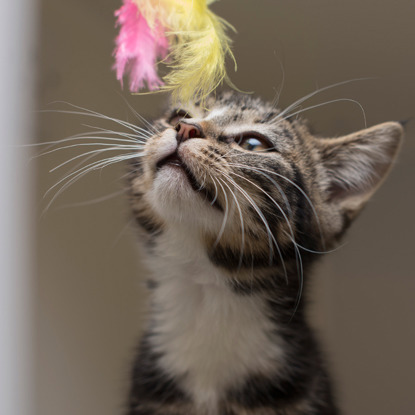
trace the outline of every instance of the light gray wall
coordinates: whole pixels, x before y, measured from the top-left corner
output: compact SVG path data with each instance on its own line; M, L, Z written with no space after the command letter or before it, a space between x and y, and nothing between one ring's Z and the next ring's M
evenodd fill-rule
M37 256L37 407L37 415L120 415L126 391L130 360L139 335L146 300L141 285L145 272L140 264L131 227L128 223L128 207L123 197L81 207L68 207L64 205L108 195L122 188L122 165L83 179L66 191L38 221ZM415 375L415 330L413 320L415 311L414 238L414 195L415 121L408 125L407 138L400 157L391 175L349 232L341 249L327 256L315 271L312 314L328 354L342 407L346 415L409 415L415 413L414 379ZM282 79L281 63L285 71L285 83L280 105L285 106L320 86L355 78L370 77L374 79L351 83L326 92L310 101L310 105L342 97L358 100L364 108L369 125L389 120L403 120L415 115L414 3L409 0L382 1L285 0L222 0L213 8L237 28L234 51L239 66L232 78L240 89L249 90L271 100ZM63 107L48 103L62 99L115 117L133 119L119 93L120 88L111 69L114 31L113 11L121 4L118 0L42 0L39 56L38 105L40 109ZM329 105L306 114L316 131L324 135L337 135L363 128L362 114L358 106L347 102ZM102 124L98 121L67 115L49 113L39 115L37 135L40 141L57 139L86 130L80 123ZM40 196L64 174L48 174L48 170L74 153L56 154L38 159L38 217L46 204ZM122 94L144 117L155 115L162 104L162 96L132 97L126 91Z
M28 163L29 152L24 151L32 142L34 137L33 124L33 99L34 61L32 52L35 46L36 22L35 6L37 2L32 0L16 0L2 5L3 19L0 29L2 63L0 67L0 123L1 127L0 144L0 327L0 414L29 415L33 414L34 392L33 366L34 326L33 309L34 257L34 215L33 208L34 166Z

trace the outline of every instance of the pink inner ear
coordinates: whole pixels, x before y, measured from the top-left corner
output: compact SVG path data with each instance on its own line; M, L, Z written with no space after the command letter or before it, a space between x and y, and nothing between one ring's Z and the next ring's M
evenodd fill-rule
M157 59L165 59L168 51L168 41L164 34L164 30L157 22L153 30L149 26L145 18L139 11L135 3L131 0L124 0L124 5L114 13L117 18L117 24L120 28L119 34L116 39L116 47L114 52L115 60L114 69L116 70L117 78L123 85L123 76L129 73L130 79L129 87L132 92L136 92L143 88L147 85L148 89L152 90L157 89L163 84L157 74L156 65Z

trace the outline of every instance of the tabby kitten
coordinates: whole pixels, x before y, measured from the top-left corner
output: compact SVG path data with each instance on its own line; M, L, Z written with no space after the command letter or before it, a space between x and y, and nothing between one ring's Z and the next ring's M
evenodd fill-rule
M251 97L234 93L226 93L208 100L206 108L196 104L181 108L172 108L151 126L154 133L147 141L143 151L131 165L129 173L129 194L134 215L139 225L146 262L152 273L147 279L151 294L151 311L134 366L128 410L128 415L264 415L337 414L329 378L317 344L306 321L304 293L311 265L320 254L335 246L350 224L386 176L398 150L403 132L400 123L388 122L340 138L322 138L311 135L302 122L289 120L290 110L279 112L271 105Z

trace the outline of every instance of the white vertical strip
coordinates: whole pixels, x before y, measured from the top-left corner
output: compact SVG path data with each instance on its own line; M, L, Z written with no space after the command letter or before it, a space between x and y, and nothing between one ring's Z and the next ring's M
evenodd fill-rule
M33 243L32 227L30 216L33 210L31 192L34 182L33 174L29 170L27 154L21 146L31 141L33 128L32 119L35 61L35 26L36 0L14 0L2 3L0 33L0 54L1 58L0 73L0 414L9 415L28 415L34 413L33 373L32 368L33 339L31 322L33 307L32 293L34 273L30 247Z

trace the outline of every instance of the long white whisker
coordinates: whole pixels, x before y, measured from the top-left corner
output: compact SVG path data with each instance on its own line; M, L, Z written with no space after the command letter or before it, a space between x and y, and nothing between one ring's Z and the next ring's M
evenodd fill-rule
M42 110L38 112L60 113L85 116L104 119L110 121L114 122L123 126L133 131L137 132L142 131L148 133L148 131L142 128L128 122L111 117L73 104L61 101L60 102L72 107L83 111L84 112L79 111L59 110ZM58 101L55 103L60 103Z
M240 221L241 225L241 243L240 256L239 260L238 269L240 269L242 265L245 243L245 230L243 217L239 202L238 201L236 196L229 186L226 182L226 181L219 179L229 190L231 194L235 201L239 214Z
M153 125L149 122L135 110L123 95L120 95L128 107L135 116L142 122L146 125L155 133L159 133L160 131Z
M287 114L284 118L281 119L281 121L299 114L303 112L311 110L319 107L338 102L352 102L359 106L362 112L365 128L367 128L367 123L365 111L363 107L357 100L346 98L338 98L340 99L335 99L311 106L305 108L295 112Z
M58 207L57 209L59 210L68 208L79 207L87 206L105 201L109 200L121 194L125 193L125 190L120 190L115 192L108 195L81 202L66 204Z
M218 235L213 245L213 248L216 248L219 242L223 235L225 227L228 219L229 211L229 204L227 195L221 183L218 180L218 184L222 190L225 200L225 210L224 217L222 221L221 227L219 231Z
M295 239L293 230L288 218L283 210L280 206L271 195L256 184L250 180L245 177L234 172L232 172L232 174L245 180L265 194L273 203L276 206L283 216L289 228L291 235L292 238ZM288 279L286 271L285 272L286 281L288 284ZM284 269L285 271L285 266L283 261L282 260Z
M84 166L76 171L72 172L64 177L48 189L45 193L44 197L48 195L52 190L64 181L68 179L73 176L75 176L80 173L89 169L94 170L95 168L99 168L102 164L103 167L107 161L116 159L117 161L121 158L122 160L122 156L115 156L103 160L99 160L89 164L90 165ZM137 154L134 153L134 157L137 157ZM132 153L128 153L127 155L133 155Z
M124 132L113 130L108 129L101 127L95 126L88 124L81 124L84 126L92 129L102 134L116 134L124 137L129 138L135 141L147 141L153 135L149 132L131 133Z
M227 178L241 193L249 202L256 212L260 218L264 225L267 232L268 239L270 250L270 264L272 264L272 259L274 254L273 251L273 243L276 247L283 264L282 255L280 249L276 240L263 213L256 203L243 188L236 183L229 175L224 172L221 173ZM285 265L284 268L285 270Z
M122 120L112 117L106 115L93 110L76 105L68 102L62 101L55 101L55 102L51 104L58 103L62 103L77 109L80 110L85 111L78 114L81 115L91 115L121 124L122 125L126 126L126 127L135 131L141 131L148 134L148 131L136 125L123 120ZM152 127L150 123L150 127Z
M314 216L316 220L319 231L321 238L323 248L324 250L325 243L322 230L321 223L315 208L313 204L308 196L302 188L294 182L288 178L274 171L262 168L254 168L250 166L247 166L243 164L233 163L228 163L231 165L244 169L244 168L253 170L266 172L277 176L286 181L298 189L303 196L306 200L312 210Z
M312 250L308 248L307 248L293 240L291 241L298 246L301 249L307 252L320 255L324 254L328 254L336 252L345 246L345 244L342 244L331 250L319 251ZM290 235L287 235L287 236L291 238Z
M133 146L125 146L121 148L119 147L113 147L86 152L79 155L75 156L53 168L48 172L53 172L75 160L79 159L79 158L87 156L91 154L97 155L109 151L116 151L133 150L137 150L137 148ZM139 154L137 154L137 157L139 157Z
M70 186L82 177L91 171L103 168L111 164L113 164L136 157L136 154L127 154L122 156L118 156L98 162L92 163L87 169L83 168L75 172L61 180L56 184L49 189L45 194L45 196L54 188L65 180L67 180L70 176L75 175L60 188L52 198L46 207L43 213L45 213L60 194Z
M292 319L296 312L298 308L301 298L303 290L303 278L304 280L303 271L303 266L301 254L295 241L294 233L292 228L285 213L275 200L266 192L257 185L248 179L234 172L231 174L233 174L249 182L260 190L267 195L270 199L277 207L285 218L286 222L289 227L294 248L299 279L299 288L296 302L291 319ZM288 283L288 279L284 262L281 255L280 256L284 269L285 274L287 283ZM278 253L280 250L278 246Z
M291 317L290 320L291 321L295 314L299 306L303 291L304 282L303 271L303 266L301 258L301 254L297 246L297 244L294 244L294 248L296 253L296 259L297 269L299 269L299 283L300 285L298 291L296 303Z
M252 185L258 189L268 197L278 209L280 211L289 227L290 231L292 237L294 237L294 234L290 223L284 211L281 207L269 193L264 190L259 186L255 183L247 178L234 172L230 173L240 178L245 180Z
M85 156L85 158L79 163L78 163L70 168L66 173L66 177L69 177L69 174L73 173L82 166L86 168L89 165L84 165L85 163L95 157L95 154L91 154L87 156ZM97 163L103 160L98 160Z
M144 143L143 141L130 139L125 139L110 137L90 136L91 132L86 132L88 133L83 133L71 136L63 139L57 140L38 143L34 143L25 145L25 147L33 147L48 146L46 150L56 145L64 143L87 139L104 141L117 142L121 142L133 144L139 144Z
M135 148L139 149L144 147L141 145L136 144L134 145L131 143L127 145L122 145L111 143L100 143L92 142L90 143L79 143L71 145L59 147L39 154L33 157L34 158L40 157L43 156L59 151L66 149L78 147L83 147L85 146L90 147L97 146L106 147L110 147L122 149L129 148Z
M282 73L282 79L281 83L271 104L272 108L276 108L278 106L279 102L285 83L285 69L280 59L279 61ZM268 116L271 111L266 115Z
M305 101L320 93L333 88L353 82L367 80L372 79L374 78L358 78L340 82L323 87L316 90L299 99L289 106L275 117L274 120L283 117L288 112L294 109Z
M215 190L215 194L214 198L211 203L212 207L215 202L216 202L218 195L218 189L216 183L216 182L210 173L208 173L211 179L213 184L214 184Z
M232 162L227 164L237 167L242 167L248 170L254 171L264 176L265 177L276 187L284 201L285 206L286 205L289 214L292 218L292 211L291 206L285 193L282 189L280 185L271 177L261 170L260 169L244 165L238 165Z

